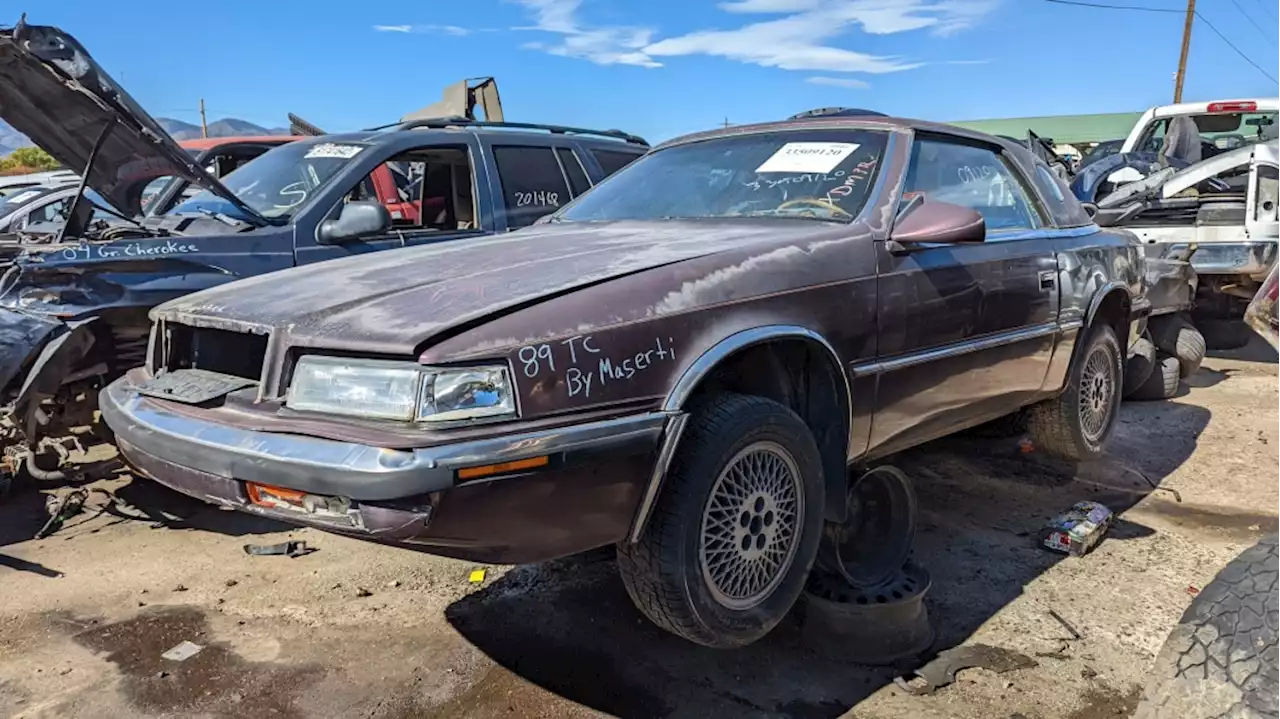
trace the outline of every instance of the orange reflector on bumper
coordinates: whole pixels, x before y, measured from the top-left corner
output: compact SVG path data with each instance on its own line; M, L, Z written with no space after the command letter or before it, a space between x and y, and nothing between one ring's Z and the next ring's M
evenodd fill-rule
M530 458L495 464L464 468L457 470L457 477L462 480L475 479L510 472L544 467L549 464L549 455Z
M306 493L299 491L274 486L246 483L247 493L251 502L258 505L270 507L275 507L282 504L302 507Z

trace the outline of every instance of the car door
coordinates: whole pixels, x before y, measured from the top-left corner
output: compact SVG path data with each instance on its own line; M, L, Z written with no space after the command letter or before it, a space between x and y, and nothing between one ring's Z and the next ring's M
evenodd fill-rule
M565 168L557 154L557 147L551 143L542 144L529 140L516 140L496 139L491 142L489 149L497 171L498 190L496 194L498 212L507 230L515 230L531 225L542 216L553 213L573 198Z
M944 201L973 208L985 217L987 234L983 243L939 244L896 248L890 243L878 243L878 345L876 410L871 435L872 452L882 454L950 433L965 426L1014 411L1041 390L1056 333L1056 262L1046 222L1021 171L998 145L943 135L916 135L904 188L903 202L918 194L928 201Z

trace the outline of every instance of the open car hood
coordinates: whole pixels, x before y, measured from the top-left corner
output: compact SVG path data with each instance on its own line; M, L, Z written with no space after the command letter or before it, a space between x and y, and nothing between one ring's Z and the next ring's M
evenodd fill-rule
M162 176L176 176L237 202L235 196L194 161L124 90L115 83L74 38L55 27L27 25L21 20L14 28L0 28L0 116L68 168L81 173L105 127L113 128L102 143L86 183L119 211L131 216L141 214L141 194L147 183Z

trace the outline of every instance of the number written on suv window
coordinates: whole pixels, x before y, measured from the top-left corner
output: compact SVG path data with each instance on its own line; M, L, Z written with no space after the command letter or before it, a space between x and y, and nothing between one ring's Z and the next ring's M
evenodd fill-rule
M540 217L555 211L570 199L568 186L560 165L550 147L538 147L503 146L494 148L493 153L499 175L509 230L529 226Z

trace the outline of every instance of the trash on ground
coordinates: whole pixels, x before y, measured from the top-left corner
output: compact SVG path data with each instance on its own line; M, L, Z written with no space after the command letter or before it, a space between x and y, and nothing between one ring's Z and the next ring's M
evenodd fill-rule
M1075 627L1068 622L1060 615L1052 609L1048 610L1049 615L1068 631L1072 638L1076 640L1082 639L1082 636Z
M480 584L485 580L486 574L486 569L477 569L470 572L468 581L473 584Z
M1186 593L1193 596L1197 595L1201 590L1193 585L1189 585L1186 589Z
M199 653L204 647L189 641L185 640L160 655L164 658L173 661L183 661Z
M49 515L49 519L35 535L34 539L42 539L48 537L61 528L64 521L79 513L83 507L88 492L83 489L75 489L67 492L49 495L46 499L46 510Z
M369 590L365 588L361 587L357 587L356 593L356 597L361 598L371 597L373 593Z
M1102 538L1111 525L1113 514L1110 509L1100 503L1089 501L1083 501L1075 504L1069 511L1054 518L1037 533L1037 543L1042 547L1073 556L1082 556L1092 550Z
M927 695L954 682L959 671L964 669L979 667L1001 674L1016 670L1033 668L1039 665L1033 659L1014 651L984 644L961 645L942 652L933 660L912 672L910 677L904 676L895 677L894 682L900 689L916 696Z
M268 545L259 545L247 544L242 547L246 554L257 556L266 556L281 555L293 558L303 556L319 550L315 548L308 548L306 541L298 540L292 540L276 544Z

